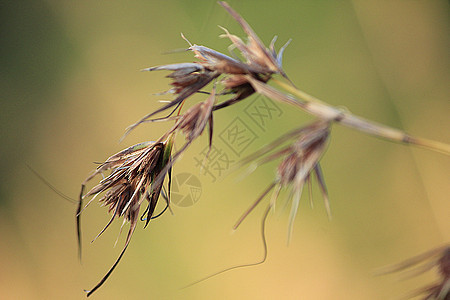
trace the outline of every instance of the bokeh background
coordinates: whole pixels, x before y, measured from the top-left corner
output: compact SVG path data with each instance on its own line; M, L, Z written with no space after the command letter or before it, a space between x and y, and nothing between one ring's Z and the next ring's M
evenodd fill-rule
M119 254L125 236L113 247L121 225L119 221L93 244L89 242L110 218L105 209L94 203L83 214L84 259L81 265L77 258L75 227L75 205L59 197L28 169L27 164L62 192L76 199L80 184L99 161L132 144L158 138L171 124L142 125L119 144L124 129L170 97L151 95L169 88L165 73L141 73L141 68L167 63L193 61L192 52L162 53L188 46L180 37L181 31L193 42L227 53L228 40L218 38L220 25L239 35L243 35L239 27L215 1L78 1L34 0L5 2L1 6L0 83L1 87L0 250L0 299L79 299L100 280ZM267 221L269 256L264 265L231 271L186 289L180 288L204 276L233 265L258 261L263 254L259 230L263 206L259 207L234 234L230 234L233 223L274 177L274 165L269 165L240 180L240 172L222 176L214 182L194 166L193 159L207 144L206 136L199 139L176 166L175 173L190 172L202 182L202 195L198 202L188 207L174 207L174 215L168 213L151 223L147 229L138 228L125 256L106 284L92 296L99 299L397 299L408 291L436 280L434 273L401 282L397 276L373 276L374 268L398 262L450 241L449 197L450 191L450 159L440 154L383 141L335 125L330 146L322 162L331 200L333 219L329 222L316 185L314 189L315 206L313 210L304 196L295 224L293 240L286 246L288 211L282 209L288 193L282 195L277 211ZM247 20L266 44L277 34L280 45L289 38L293 39L284 56L284 70L300 88L334 105L342 106L357 114L407 131L416 135L450 143L449 1L229 1ZM312 119L304 113L279 105L283 117L272 119L246 152L250 153L286 131ZM215 132L220 133L235 116L242 114L247 104L243 102L215 115Z

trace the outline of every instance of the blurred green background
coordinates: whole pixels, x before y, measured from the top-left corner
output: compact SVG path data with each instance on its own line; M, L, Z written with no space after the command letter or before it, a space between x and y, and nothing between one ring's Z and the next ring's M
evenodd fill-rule
M156 65L194 60L192 53L162 54L188 45L179 37L182 31L192 43L205 45L227 54L228 41L217 37L223 32L215 25L221 25L242 36L240 28L215 1L32 1L2 2L1 13L0 83L1 91L0 270L0 299L79 299L100 280L119 254L124 238L113 248L120 226L120 220L94 243L88 243L110 219L105 209L94 203L83 214L84 259L81 265L77 258L75 227L75 206L57 196L28 169L28 164L60 190L74 198L78 195L80 184L98 162L134 143L158 138L172 124L162 123L141 126L122 142L118 142L126 127L160 105L157 100L169 97L151 95L168 89L167 73L141 73L140 69ZM192 160L207 144L206 136L199 139L176 166L175 173L191 172L202 181L202 195L198 202L189 207L174 207L174 215L167 214L151 223L147 229L138 229L125 256L106 284L92 296L102 299L396 299L410 290L434 281L434 273L405 281L398 281L396 276L373 277L372 272L375 268L403 260L449 241L450 159L440 154L382 141L335 125L329 149L321 162L331 199L333 219L328 221L318 190L314 187L315 207L311 209L306 196L302 200L291 244L286 246L288 211L282 209L288 193L283 194L276 213L269 218L267 228L269 254L267 262L260 266L231 271L186 289L181 287L216 271L233 265L257 261L262 255L259 228L263 206L259 207L234 234L230 234L233 223L274 177L274 165L270 165L237 182L236 173L218 178L215 182L195 168ZM293 39L284 56L284 69L299 88L326 101L378 122L404 129L412 134L450 143L449 1L230 1L229 2L251 25L266 44L277 34L280 45L289 38ZM282 117L271 121L246 153L250 153L282 133L311 119L303 113L281 105ZM215 132L219 133L248 105L244 102L215 114Z

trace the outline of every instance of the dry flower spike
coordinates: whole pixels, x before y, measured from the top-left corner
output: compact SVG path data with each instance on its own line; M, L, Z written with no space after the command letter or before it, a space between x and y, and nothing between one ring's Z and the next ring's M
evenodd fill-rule
M79 201L76 218L77 222L77 231L81 258L81 229L80 224L81 212L85 208L99 195L104 195L98 200L109 207L109 211L112 215L111 219L95 238L99 237L110 225L116 219L122 217L131 224L127 236L125 244L119 256L114 264L98 284L91 291L86 291L88 296L96 290L106 281L121 259L130 242L138 221L140 208L144 200L148 200L148 205L140 220L145 220L145 227L154 216L154 214L162 189L163 180L156 184L155 180L170 162L171 158L172 138L171 135L165 142L146 142L135 145L124 150L110 157L93 172L85 181L82 188ZM111 171L109 175L103 179L87 193L83 194L85 184L86 184L97 175L107 171ZM93 196L92 198L82 210L82 199ZM171 172L169 171L169 179L168 188L170 196L170 190ZM166 209L169 205L170 198L166 198Z
M242 160L240 164L244 164L253 162L252 170L258 166L278 158L283 158L277 169L277 175L275 179L269 186L241 217L233 228L236 229L247 216L274 187L275 189L271 202L271 207L275 207L275 202L278 197L281 188L291 186L292 203L290 217L288 235L288 241L291 236L295 217L297 213L301 195L305 183L311 183L311 175L315 175L321 189L328 215L331 217L331 213L327 191L319 161L325 151L329 140L330 130L330 122L318 120L308 125L292 131L282 136L263 148ZM283 147L279 146L292 139L291 143Z

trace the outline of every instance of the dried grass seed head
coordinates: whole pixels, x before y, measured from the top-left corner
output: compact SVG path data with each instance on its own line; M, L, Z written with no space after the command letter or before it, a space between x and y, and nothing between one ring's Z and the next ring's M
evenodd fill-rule
M173 82L170 84L175 87L166 92L182 95L191 94L196 92L207 84L218 75L218 73L206 68L200 63L181 63L177 64L172 64L153 67L143 69L143 71L154 71L163 70L174 71L165 77L172 78Z
M99 200L109 207L110 212L114 211L112 220L122 216L131 223L136 223L139 210L144 198L148 200L149 204L147 223L150 219L156 207L157 201L163 184L153 185L153 180L170 161L167 157L170 146L168 140L164 142L147 142L138 144L128 148L110 157L88 178L86 182L90 180L96 175L111 169L111 173L103 179L82 197L96 196L105 193Z
M170 112L168 116L161 119L166 119L172 115L185 99L198 92L207 85L214 79L218 77L221 73L207 69L198 63L181 63L179 64L173 64L147 68L142 71L168 70L173 72L166 77L173 78L173 82L171 84L175 87L165 93L173 93L178 95L175 99L143 117L136 123L128 127L125 134L122 139L132 130L142 123L151 121L152 117L157 114L175 106L175 108Z
M311 182L311 174L315 174L320 187L328 215L331 217L331 214L327 190L320 166L320 159L325 151L329 140L331 125L329 121L318 120L306 126L299 128L287 133L251 155L242 160L241 164L253 163L252 170L261 165L279 158L283 158L277 169L277 177L241 217L235 226L236 229L246 217L273 188L275 189L271 205L273 207L282 187L286 187L290 185L292 188L292 205L289 225L288 238L289 239L292 231L294 218L295 219L303 186L305 182ZM282 145L289 141L292 141L287 147ZM291 139L295 139L294 143Z
M421 299L446 300L450 299L450 245L443 245L445 246L438 247L394 265L383 267L375 271L375 275L382 275L394 273L400 273L402 278L405 279L418 276L429 271L434 268L436 268L440 276L439 281L415 290L406 295L405 299L413 298L421 296Z
M224 7L227 11L240 25L248 37L248 43L246 44L238 37L229 33L225 28L221 27L226 33L221 37L228 37L236 48L239 50L250 68L256 71L256 73L278 73L285 77L287 77L282 69L282 56L285 49L290 41L280 49L280 53L277 55L274 46L276 38L274 38L270 46L271 50L267 49L248 23L235 11L229 6L229 4L223 1L219 1L219 4Z
M288 243L292 235L294 221L297 213L304 184L311 180L311 174L315 174L321 189L328 216L331 217L331 211L325 183L323 178L319 162L326 148L328 142L330 130L330 123L326 121L317 121L303 128L304 130L286 153L282 152L288 156L280 163L278 170L278 179L281 187L291 184L293 193L290 217L289 216L288 239ZM309 200L312 204L312 199Z
M188 41L190 48L195 54L196 58L201 59L198 63L202 65L207 69L226 76L220 81L224 86L224 94L231 93L236 95L234 98L230 100L225 104L215 108L217 109L225 107L235 103L253 94L255 91L244 75L249 74L262 81L265 83L269 80L272 74L269 69L264 69L260 67L254 68L250 65L228 56L224 54L204 46L193 45ZM183 35L182 37L187 41L187 40Z
M94 196L91 200L85 207L94 200L96 196L105 193L99 200L109 207L108 210L113 214L110 220L97 236L98 237L103 233L116 218L122 217L131 224L127 236L126 241L121 253L116 261L99 283L90 291L88 291L88 297L102 285L111 274L119 262L128 246L137 224L141 205L145 198L148 202L148 206L144 213L146 217L145 227L152 218L159 199L164 179L159 182L155 182L155 178L166 174L160 174L170 162L172 143L172 139L170 136L166 141L148 142L135 145L117 153L109 158L90 176L86 179L85 183L91 180L95 175L111 170L110 174L102 180L86 194L80 196L80 201L77 213L77 225L79 244L81 247L81 240L80 223L82 199L90 196ZM170 190L170 171L169 173L169 192ZM170 200L167 199L167 208Z
M314 168L319 161L326 148L329 137L330 129L330 125L328 122L318 121L307 126L294 143L288 148L287 153L283 152L279 154L287 155L285 158L280 164L278 168L278 177L282 185L286 185L295 182L303 182L314 170Z
M168 70L173 71L168 77L173 79L172 85L175 86L167 92L178 94L177 98L155 111L147 115L139 121L128 128L127 133L156 114L174 106L178 107L184 100L208 84L215 78L221 75L228 75L222 82L225 88L225 93L232 93L237 95L235 97L215 107L215 110L229 106L248 97L256 91L246 76L251 76L257 80L266 83L274 73L278 73L287 78L281 67L283 52L289 42L281 48L279 53L277 54L274 47L276 36L272 41L270 45L270 50L266 48L259 38L244 19L238 14L225 2L218 1L241 26L248 36L248 43L246 44L238 37L229 33L226 29L222 28L235 47L239 49L246 61L246 63L204 46L193 45L181 34L183 38L190 44L188 50L193 51L199 62L174 64L160 66L143 69L147 71L162 70Z
M171 131L177 130L181 130L185 135L189 143L201 135L205 127L207 122L210 122L210 129L212 132L212 127L213 109L216 98L215 88L214 87L209 97L205 101L198 103L190 108L183 114L174 127Z

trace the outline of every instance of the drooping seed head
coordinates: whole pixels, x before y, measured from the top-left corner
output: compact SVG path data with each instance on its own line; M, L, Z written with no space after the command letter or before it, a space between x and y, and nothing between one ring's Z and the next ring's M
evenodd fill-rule
M116 261L100 282L90 291L88 291L88 296L101 286L110 275L119 262L128 246L137 224L141 205L145 198L148 202L148 206L144 213L146 217L145 227L152 218L159 199L164 179L156 183L154 178L166 175L161 173L170 162L170 154L172 146L172 139L170 136L166 141L148 142L135 145L117 153L110 157L101 165L97 169L92 175L87 178L84 184L92 180L95 175L102 173L106 171L110 171L109 175L103 179L85 195L80 196L80 201L77 216L77 220L78 238L81 239L80 223L82 199L87 197L94 196L85 207L85 208L94 200L96 196L103 194L99 200L108 206L108 211L112 213L111 219L101 231L96 238L100 236L109 226L116 219L122 217L131 224L130 226L124 248ZM167 200L167 206L169 205L170 197Z
M320 166L320 159L325 151L329 140L331 125L329 121L318 120L306 126L294 130L282 136L253 154L242 160L241 164L253 162L256 167L279 158L282 159L278 166L276 179L262 194L257 200L243 215L235 227L237 227L271 189L277 186L275 190L273 201L277 198L281 188L289 186L292 188L292 206L289 225L289 237L290 237L304 184L311 180L312 174L316 175L324 200L328 215L331 216L330 208L327 191ZM287 146L282 145L289 141L291 143Z

